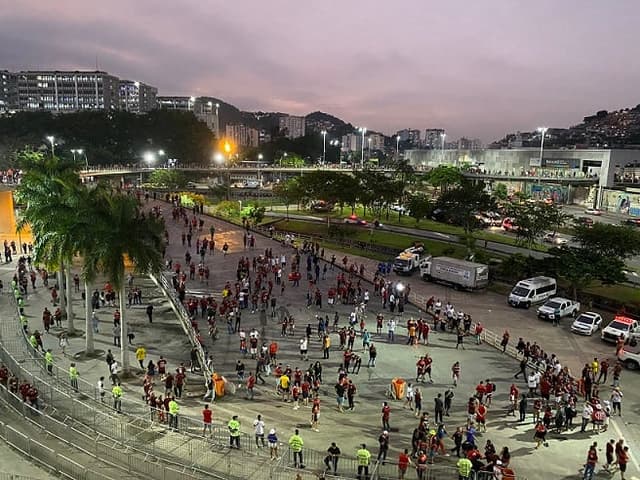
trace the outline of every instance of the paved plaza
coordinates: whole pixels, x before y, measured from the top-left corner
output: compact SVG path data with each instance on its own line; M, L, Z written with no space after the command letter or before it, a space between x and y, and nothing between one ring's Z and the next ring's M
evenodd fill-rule
M295 409L276 395L274 377L267 377L265 385L257 384L255 398L247 401L244 388L215 401L212 407L214 423L226 424L233 415L239 415L243 433L253 434L252 420L261 413L268 430L275 427L284 443L298 427L308 450L324 452L334 440L345 455L354 456L360 443L366 443L374 456L378 453L378 437L382 431L380 411L384 400L391 404L390 460L395 461L402 448L411 448L411 435L418 422L412 411L403 408L404 401L392 401L385 396L392 378L399 377L415 383L415 362L428 351L433 359L433 383L421 383L424 409L433 416L433 398L451 387L451 365L458 360L462 369L461 380L456 390L450 417L445 418L446 429L451 434L466 421L466 405L478 382L489 378L498 386L488 413L488 432L479 434L477 442L482 452L487 439L491 440L499 451L506 445L511 450L512 466L517 473L530 480L577 478L590 444L596 440L601 449L610 438L625 437L632 448L635 441L632 418L613 419L611 431L604 434L581 434L576 430L560 435L549 435L549 446L534 451L533 424L520 424L513 416L506 416L509 390L519 362L487 345L475 345L470 336L465 339L465 350L456 349L456 336L449 333L432 334L428 345L408 346L404 325L409 317L417 318L426 299L433 295L468 313L499 335L508 327L514 340L519 336L540 343L545 350L556 353L578 375L582 364L595 356L613 356L613 349L595 339L585 339L550 331L551 326L537 321L533 312L510 309L503 298L491 293L464 293L424 282L415 277L398 279L393 274L389 278L392 282L401 281L411 287L410 299L418 306L408 305L402 315L382 309L380 298L373 296L373 287L363 280L362 289L369 288L371 298L367 310L366 325L378 350L376 367L366 368L368 355L360 352L364 366L357 375L350 375L357 387L355 410L342 413L337 410L334 387L342 357L337 334L332 334L329 360L323 359L315 315L329 316L332 322L336 311L341 326L346 325L353 307L348 305L327 305L326 292L342 271L338 266L317 283L324 296L322 308L306 305L307 283L303 280L298 288L285 279L286 288L282 296L278 286L273 286L278 308L283 307L296 319L295 335L282 337L278 320L247 309L242 311L241 327L247 332L255 327L267 343L275 339L280 347L279 361L292 367L308 368L310 363L321 361L323 369L323 383L320 389L321 414L317 433L310 428L311 408ZM191 347L163 291L147 278L135 278L132 284L142 290L142 304L129 307L125 313L136 337L130 347L130 363L136 372L135 349L144 345L149 358L156 362L162 354L172 371L181 362L189 364ZM197 279L187 281L187 297L212 294L218 301L226 282L235 283L238 260L243 256L254 257L272 248L274 256L284 254L290 265L293 249L257 234L255 248L243 247L243 229L203 215L204 223L201 236L208 236L210 224L215 226L215 254L206 253L205 262L212 272L208 284ZM94 384L100 376L108 377L104 354L110 348L119 359L119 348L113 346L113 306L97 310L99 322L95 345L103 354L96 359L73 358L84 350L84 338L71 337L66 356L62 356L57 337L60 330L54 328L44 336L44 347L53 349L54 356L62 369L67 369L70 361L76 361L81 377ZM218 321L219 335L215 342L208 337L206 320L200 318L199 326L204 338L204 348L212 355L214 370L240 385L234 370L237 360L243 360L248 371L255 369L255 362L241 354L238 333L228 333L224 322ZM148 202L162 209L169 234L168 257L184 266L187 250L198 261L194 236L191 250L182 244L183 223L171 218L171 205L163 202ZM203 404L203 378L197 374L189 374L186 392L180 400L181 413L199 419ZM35 292L29 289L28 310L30 327L42 330L41 311L47 306L51 309L50 294L38 279ZM625 382L637 388L636 372L624 372L622 385L629 393L625 401L625 411L637 413L638 396ZM142 373L124 383L125 395L128 401L142 402ZM301 361L298 346L308 322L313 328L307 361ZM76 328L84 330L84 303L79 292L75 292L73 308L76 314ZM401 326L394 344L387 341L386 320L395 317ZM371 278L377 263L361 258L350 258L349 263L365 264L365 278ZM0 275L5 285L10 285L14 264L0 265ZM383 335L375 335L375 316L380 312L385 316ZM325 250L324 260L336 255L336 266L340 265L343 254ZM307 461L311 469L317 468L322 457L312 455ZM454 465L452 457L437 457L436 464ZM146 306L154 304L153 324L148 323ZM5 298L2 306L8 319L13 307ZM637 465L631 461L629 479L637 473ZM526 386L521 378L516 383L522 391ZM230 247L227 256L221 250L225 243ZM356 348L363 346L359 336L355 342ZM104 280L94 287L102 289ZM304 254L301 269L305 266Z

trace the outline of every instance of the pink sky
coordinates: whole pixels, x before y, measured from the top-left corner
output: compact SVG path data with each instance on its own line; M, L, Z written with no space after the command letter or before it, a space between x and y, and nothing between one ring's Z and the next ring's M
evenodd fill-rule
M100 68L121 77L142 81L158 87L161 95L212 95L246 110L273 110L302 115L319 109L371 129L392 133L401 128L445 128L451 137L468 136L490 141L512 131L531 130L540 125L566 127L601 108L610 110L640 104L640 45L637 32L640 2L625 0L610 2L587 0L539 0L531 3L512 0L461 1L401 0L395 2L351 0L317 2L294 0L247 1L187 0L168 2L161 0L90 2L84 1L0 0L0 69L94 69L97 57Z

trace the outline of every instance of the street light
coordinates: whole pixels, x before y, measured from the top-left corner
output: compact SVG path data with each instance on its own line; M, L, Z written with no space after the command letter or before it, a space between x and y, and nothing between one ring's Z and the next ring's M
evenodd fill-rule
M371 157L371 148L372 138L370 137L367 138L368 150L368 158L370 161Z
M444 151L445 145L445 143L446 133L441 133L441 150Z
M189 99L188 106L188 110L195 110L195 102L196 98L194 96L190 96Z
M400 135L397 135L396 138L396 155L399 159L399 149Z
M46 139L50 142L51 146L51 154L53 158L55 155L55 137L53 136L47 136Z
M547 127L539 127L538 126L537 131L541 133L540 156L539 154L539 166L542 167L543 154L544 146L544 142L546 134L549 128Z
M143 159L150 167L150 164L154 162L156 158L156 156L153 152L149 151L148 151L143 154Z
M362 141L361 160L361 169L365 168L364 167L364 161L365 135L367 131L367 127L359 127L357 131L362 133Z
M324 165L326 162L326 139L327 131L322 129L321 134L323 137L323 159L322 164Z

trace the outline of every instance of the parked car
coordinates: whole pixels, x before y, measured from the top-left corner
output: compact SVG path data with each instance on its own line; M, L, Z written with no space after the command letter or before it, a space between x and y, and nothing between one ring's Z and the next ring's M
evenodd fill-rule
M603 341L615 343L621 336L626 341L632 338L636 338L640 333L640 325L638 321L629 317L622 315L618 315L601 331L601 338Z
M550 243L556 245L564 245L568 243L568 239L559 236L557 233L553 232L549 232L544 235L542 240L546 243Z
M622 223L625 225L640 227L640 218L631 218L624 220Z
M358 216L354 215L350 215L349 217L344 218L343 222L346 224L350 224L357 225L365 226L367 225L367 221L358 217Z
M542 319L549 320L559 320L564 317L570 316L577 317L580 308L580 304L572 300L560 297L553 297L540 306L537 311L537 316Z
M602 215L602 211L596 208L588 208L585 210L585 214L596 216L598 216Z
M601 328L602 322L602 316L596 313L592 312L586 312L582 313L576 318L571 326L571 331L575 333L586 335L591 335Z
M392 211L403 213L406 213L407 209L403 206L399 204L395 204L390 207Z
M625 346L622 351L618 354L618 358L623 364L627 368L631 370L636 370L640 368L640 349L638 348L637 343L633 346Z

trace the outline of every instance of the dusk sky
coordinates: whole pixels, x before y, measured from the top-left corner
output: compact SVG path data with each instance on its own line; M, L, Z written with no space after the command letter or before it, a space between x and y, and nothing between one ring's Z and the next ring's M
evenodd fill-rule
M212 95L246 110L262 110L306 114L319 109L356 124L390 134L401 128L445 128L452 139L463 135L490 141L516 130L531 130L540 125L563 127L580 122L582 117L602 108L612 110L640 103L640 36L638 32L639 0L540 0L533 2L514 0L453 1L403 0L392 2L379 0L305 1L133 0L86 1L0 0L0 69L94 69L97 56L99 68L123 78L142 81L158 87L160 95Z

